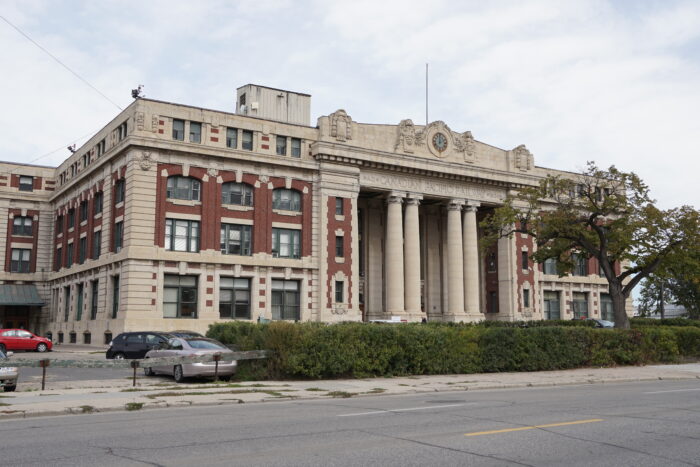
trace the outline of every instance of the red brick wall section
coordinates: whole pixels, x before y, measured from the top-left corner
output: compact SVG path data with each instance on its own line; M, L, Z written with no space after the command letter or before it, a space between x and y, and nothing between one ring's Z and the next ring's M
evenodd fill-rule
M181 213L199 215L201 219L200 250L211 248L211 219L217 214L203 210L203 206L211 203L212 184L216 185L216 178L211 176L207 182L203 182L202 179L206 172L204 168L190 167L188 176L201 181L201 193L202 205L188 206L176 204L167 199L167 180L169 176L183 175L182 165L170 164L159 164L156 188L156 217L159 221L155 224L154 244L160 247L165 247L165 221L168 212ZM167 170L167 176L162 175L162 170ZM216 186L212 189L216 192Z
M32 237L22 236L16 236L12 234L13 224L13 219L10 219L8 214L7 223L6 254L4 271L10 272L11 262L11 243L20 243L27 244L27 246L32 245L32 251L30 259L30 268L29 272L36 272L38 236L39 220L34 220L32 226ZM7 211L14 216L21 216L21 209L14 209L12 208ZM39 210L27 210L27 216L30 217L39 216Z
M116 182L119 180L125 180L126 166L122 166L119 170L112 173L112 185L110 188L112 191L112 213L110 222L109 251L114 252L114 235L116 220L116 218L124 215L124 207L126 203L126 198L130 195L125 187L124 203L120 207L116 207L115 197L116 193ZM74 253L76 249L76 246L74 246Z
M516 268L517 274L518 298L518 311L522 312L523 310L522 294L521 290L523 285L527 282L530 284L530 309L534 309L534 302L535 298L534 293L534 262L529 258L527 272L522 268L521 253L525 246L527 249L529 257L533 254L534 248L533 238L530 236L526 236L526 238L522 238L522 234L518 233L515 234L516 242L516 256L515 261L518 263Z
M498 310L498 248L496 243L484 253L483 260L484 281L485 283L484 312L489 312L491 309L491 292L496 292L496 305L495 309ZM478 211L477 214L477 224L481 222L490 212ZM493 267L490 267L490 254L493 253L494 262ZM483 237L483 229L479 229L479 235Z
M347 292L346 303L352 303L352 293L353 289L352 278L352 214L351 198L343 198L343 203L344 221L336 220L335 213L335 197L329 196L327 199L327 219L328 231L326 240L327 246L327 285L326 289L327 307L330 308L334 302L333 290L334 286L334 277L337 272L341 272L345 275L347 283ZM344 236L343 248L344 262L339 264L336 259L335 243L336 230L342 229Z

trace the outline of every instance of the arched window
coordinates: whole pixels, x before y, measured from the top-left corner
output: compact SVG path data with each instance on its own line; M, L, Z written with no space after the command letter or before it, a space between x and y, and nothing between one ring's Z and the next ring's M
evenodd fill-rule
M273 209L276 209L292 211L301 211L301 195L298 191L289 189L277 189L273 191Z
M249 185L242 183L229 182L222 185L222 204L228 204L246 206L253 206L253 188Z
M167 198L174 199L200 201L201 185L200 181L194 178L179 176L170 176L167 181Z

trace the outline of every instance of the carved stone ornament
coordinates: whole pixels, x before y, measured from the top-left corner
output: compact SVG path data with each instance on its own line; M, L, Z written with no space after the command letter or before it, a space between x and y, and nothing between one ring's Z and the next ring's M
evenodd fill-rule
M416 134L414 125L411 119L405 119L400 122L397 128L397 137L395 145L395 152L400 150L406 153L413 153L416 142Z
M514 168L523 171L527 171L532 169L534 165L534 158L530 151L524 145L520 145L511 151L513 164Z
M416 144L421 144L425 141L430 152L435 156L439 158L444 158L450 154L454 145L453 141L452 132L448 126L443 121L435 121L426 126L423 131L416 133Z
M144 112L136 112L136 124L137 130L142 131L144 130L145 120L145 116Z
M465 162L473 163L476 162L476 158L475 141L470 131L466 131L458 136L454 138L454 146L456 151L463 153Z
M158 128L159 119L158 115L153 114L152 116L151 123L151 131L154 133L156 133Z
M335 315L343 315L347 313L348 312L347 308L346 308L342 306L337 306L331 309L331 313Z
M264 183L268 183L269 181L269 176L267 175L261 175L259 178L260 182Z
M150 152L143 151L138 161L140 168L145 171L149 170L155 163L155 159Z
M343 109L340 109L330 115L330 132L331 136L336 138L337 141L344 142L352 139L352 120Z
M217 177L219 173L218 169L214 168L215 167L211 167L207 169L207 174L211 177Z

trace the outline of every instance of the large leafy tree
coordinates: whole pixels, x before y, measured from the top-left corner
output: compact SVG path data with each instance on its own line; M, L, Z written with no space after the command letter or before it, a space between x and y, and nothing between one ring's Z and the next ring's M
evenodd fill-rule
M688 206L666 210L659 209L649 195L649 188L636 174L621 171L613 166L603 170L590 161L582 172L565 177L548 175L538 186L525 187L508 196L504 203L482 222L486 232L483 242L486 247L498 239L518 232L528 234L535 239L537 250L533 255L534 262L542 262L549 258L556 258L559 263L559 274L564 275L573 269L577 255L596 258L608 283L613 306L616 327L629 328L629 322L625 310L625 302L636 285L664 265L673 254L698 241L699 216L696 210ZM625 268L616 268L616 264L626 264Z

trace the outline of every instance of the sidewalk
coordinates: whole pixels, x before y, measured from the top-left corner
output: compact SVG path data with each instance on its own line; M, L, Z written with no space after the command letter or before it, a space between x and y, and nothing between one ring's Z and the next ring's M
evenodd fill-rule
M639 367L595 368L525 373L501 373L424 376L388 378L300 381L272 381L229 383L210 383L176 384L171 378L161 377L149 378L139 375L135 389L131 380L122 379L68 382L45 391L33 390L10 393L0 393L0 419L53 415L58 415L198 405L219 405L237 403L267 402L281 400L344 397L360 397L366 395L435 392L591 384L661 380L700 380L700 363L677 365L659 365Z

